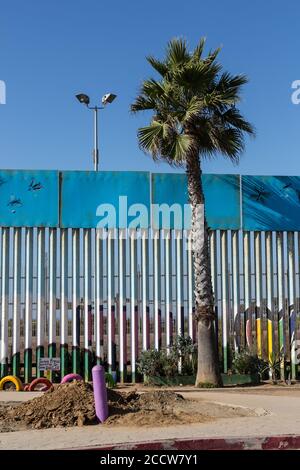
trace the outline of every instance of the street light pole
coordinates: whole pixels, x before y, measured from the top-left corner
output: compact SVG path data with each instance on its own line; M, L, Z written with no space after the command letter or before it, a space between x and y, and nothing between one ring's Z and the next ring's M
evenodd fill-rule
M98 110L104 109L108 103L112 103L115 99L116 95L112 93L107 93L102 97L102 101L103 107L96 106L89 106L90 100L89 96L85 94L81 93L76 95L77 100L88 108L94 111L94 144L93 155L94 171L98 171L99 167L99 160L98 137Z
M99 158L98 139L98 107L96 106L92 109L94 109L94 148L93 152L94 166L94 170L97 171L98 171L99 165Z

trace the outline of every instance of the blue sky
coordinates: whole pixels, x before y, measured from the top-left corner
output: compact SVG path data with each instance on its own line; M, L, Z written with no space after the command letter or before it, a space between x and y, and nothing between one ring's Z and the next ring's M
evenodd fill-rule
M295 1L284 2L277 0L271 2L231 0L202 1L154 0L149 1L55 0L13 0L2 3L0 22L0 79L7 83L7 105L0 105L0 168L49 169L92 169L92 115L74 99L75 92L84 91L97 101L107 91L115 92L119 98L100 115L100 167L104 170L143 170L161 172L170 170L167 165L154 163L138 149L136 137L136 128L147 123L148 115L132 116L129 112L129 107L137 92L141 81L153 73L144 58L147 53L162 57L167 41L176 36L185 36L193 48L201 36L206 36L208 47L224 46L220 58L225 68L234 73L246 73L250 80L243 93L242 111L257 129L257 139L247 141L247 147L238 168L220 158L203 164L206 172L257 174L279 174L300 175L300 107L291 103L291 83L300 77L299 56L300 46L299 23L299 3Z

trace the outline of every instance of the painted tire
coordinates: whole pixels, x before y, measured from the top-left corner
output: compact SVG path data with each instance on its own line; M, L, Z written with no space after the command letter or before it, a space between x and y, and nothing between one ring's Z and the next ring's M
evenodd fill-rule
M61 384L67 383L75 380L78 381L83 381L83 379L79 374L71 373L64 376L61 381Z
M39 391L46 391L52 388L53 384L46 378L41 377L41 378L34 379L30 384L29 387L29 391L35 391L36 384L37 385L42 384L45 386L38 390Z
M4 384L10 382L14 384L16 388L16 391L22 391L23 389L23 385L21 381L18 377L9 375L9 376L4 377L0 382L0 390L4 390L3 389Z
M24 390L25 391L29 391L29 384L25 384L24 387L23 391Z

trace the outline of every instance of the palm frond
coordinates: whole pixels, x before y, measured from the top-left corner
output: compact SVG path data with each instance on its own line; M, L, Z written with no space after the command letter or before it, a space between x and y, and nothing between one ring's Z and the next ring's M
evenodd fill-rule
M182 119L184 127L185 126L189 126L187 125L194 124L198 120L205 106L205 102L201 99L196 96L193 96L190 101L186 110L185 114Z
M167 74L168 70L168 66L163 62L159 60L152 56L147 56L146 59L150 64L160 75L164 77Z
M185 162L187 153L188 153L192 146L192 140L190 136L182 134L177 134L175 137L172 148L173 151L170 152L170 155L174 161L180 163Z
M161 142L160 157L163 160L167 161L170 165L175 166L183 166L185 163L187 154L192 147L193 141L190 136L180 133L173 129L173 133L166 139Z
M198 61L201 59L203 52L206 41L206 39L207 38L203 37L201 38L200 38L199 42L195 48L192 55L194 59L195 59Z
M159 139L163 139L163 135L164 131L163 128L163 124L157 121L153 121L150 126L143 127L138 130L138 138L140 146L145 150L149 152L155 152L157 147L157 140Z
M222 93L223 99L227 101L227 103L231 102L232 104L236 103L240 101L240 97L241 87L248 82L248 78L244 75L239 75L233 76L227 72L224 72L221 76L218 82L215 87L215 90Z
M190 59L190 55L187 48L187 43L185 39L181 38L176 38L174 39L173 39L168 43L166 57L166 63L170 66L176 66L181 65L189 61Z
M213 83L215 83L218 74L220 70L220 65L215 63L209 65L201 61L202 62L193 63L186 67L182 69L177 71L173 74L173 78L174 82L180 86L185 88L187 94L192 94L203 95L211 85Z
M204 60L207 63L213 63L216 59L221 50L221 47L218 48L213 51L210 51L208 55Z
M141 94L149 98L154 100L158 98L164 97L166 90L165 86L163 82L160 82L154 79L148 79L143 82L141 89Z
M253 126L249 122L245 120L241 114L235 107L231 107L220 116L225 125L229 125L241 130L245 132L250 135L255 135L255 130Z
M221 129L216 133L217 141L217 150L222 154L228 158L234 163L238 163L241 154L244 150L245 144L243 132L241 130L233 128L227 128L225 129Z
M130 108L131 112L135 113L139 111L142 111L155 109L156 105L155 101L151 99L145 97L141 95L139 95L132 104Z

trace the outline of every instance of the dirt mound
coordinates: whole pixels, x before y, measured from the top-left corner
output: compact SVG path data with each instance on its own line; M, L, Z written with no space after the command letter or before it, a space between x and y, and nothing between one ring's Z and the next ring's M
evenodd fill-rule
M81 382L74 382L58 385L41 396L18 405L0 407L0 422L4 428L13 430L17 427L40 429L42 428L80 426L98 423L95 413L92 385ZM179 417L189 421L195 418L188 418L186 413L180 408L188 403L181 395L168 391L153 391L140 394L135 392L121 393L115 390L108 389L109 417L105 425L154 425L172 423L180 421ZM198 413L197 419L201 418Z
M220 417L241 416L249 416L249 412L206 402L202 400L196 400L184 399L182 395L169 391L160 390L147 392L139 394L134 391L127 393L121 393L115 390L108 389L109 416L104 425L137 426L158 426L174 424L184 424L206 422ZM74 382L57 385L51 390L46 392L41 396L20 404L12 403L8 405L0 404L0 432L13 431L31 428L36 429L46 428L80 426L98 423L95 413L93 390L91 385L81 382Z
M211 418L200 411L199 413L195 407L196 402L184 399L180 394L168 391L153 391L140 394L133 392L122 396L121 400L110 403L110 415L104 425L116 425L131 426L135 425L150 426L154 426L174 424L180 424L198 422L205 422L210 420Z
M96 419L94 407L94 400L92 387L88 384L77 382L62 384L47 392L40 396L9 410L7 418L17 421L21 421L27 425L34 428L47 428L61 426L72 426L96 423Z
M149 406L149 404L151 408L163 408L168 407L175 406L184 401L183 396L177 393L172 392L168 391L153 391L151 392L147 392L139 396L139 402L140 406Z

